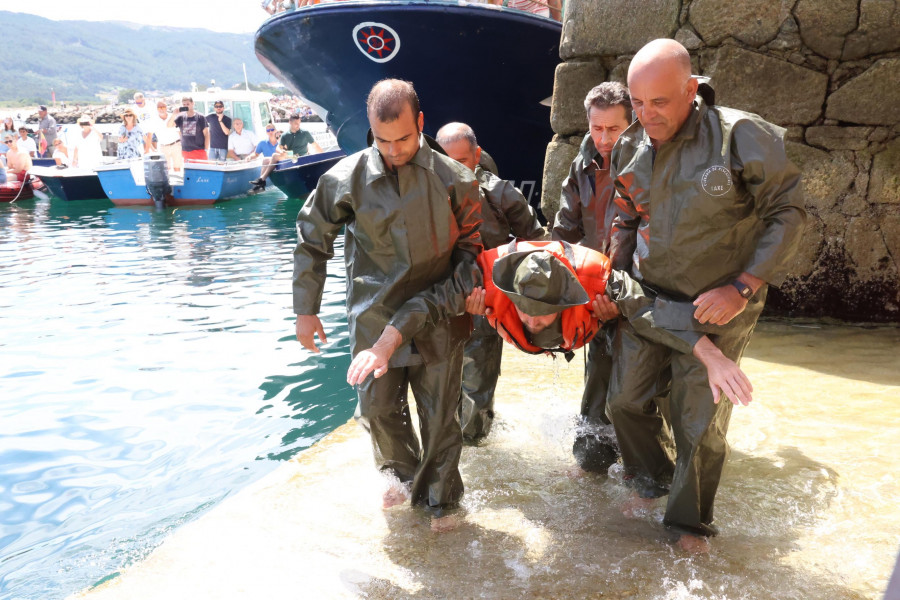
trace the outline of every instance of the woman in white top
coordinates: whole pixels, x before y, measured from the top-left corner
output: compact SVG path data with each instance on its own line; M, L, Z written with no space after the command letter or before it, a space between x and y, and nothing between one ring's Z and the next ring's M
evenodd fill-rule
M58 166L71 166L72 159L69 155L68 150L60 139L56 139L53 143L53 150L52 157Z
M100 144L100 137L93 128L89 117L83 116L79 121L81 132L74 134L73 152L71 166L91 170L100 165L102 158L102 152Z

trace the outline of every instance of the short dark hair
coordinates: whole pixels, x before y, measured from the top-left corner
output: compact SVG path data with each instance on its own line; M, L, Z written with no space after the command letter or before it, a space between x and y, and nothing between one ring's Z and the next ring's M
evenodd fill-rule
M591 108L604 109L614 106L622 105L625 109L625 117L627 121L631 122L632 118L632 105L630 95L626 86L618 82L605 82L596 86L589 91L584 101L584 105L586 113L589 119Z
M300 115L295 113L290 115L289 120L299 120L301 119Z
M417 121L420 110L419 100L412 83L407 81L396 79L385 79L376 83L371 90L366 101L368 116L374 116L379 122L390 123L398 119L405 104L411 107L413 118Z

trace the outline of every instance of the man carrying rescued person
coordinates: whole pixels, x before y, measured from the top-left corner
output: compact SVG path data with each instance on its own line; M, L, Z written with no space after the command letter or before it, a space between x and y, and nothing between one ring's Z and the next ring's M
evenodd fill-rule
M472 128L462 122L447 123L437 131L436 140L450 157L464 165L473 172L479 184L481 195L481 213L483 221L479 230L485 251L507 242L511 236L525 240L537 240L545 237L545 230L540 224L535 213L519 190L509 181L502 180L481 166L482 152ZM494 418L494 393L500 371L503 341L482 315L474 317L474 331L464 347L463 374L460 404L460 421L465 442L474 442L488 435Z
M604 254L608 254L612 221L616 213L616 206L613 198L615 191L609 169L611 152L619 136L631 124L632 108L627 88L619 82L606 82L592 88L585 97L584 104L589 129L562 185L559 210L556 215L551 233L552 239L582 245ZM606 474L609 467L620 457L614 430L606 413L607 395L612 369L611 342L616 325L614 319L608 321L589 343L579 421L573 445L573 454L579 467L587 471Z
M478 184L469 169L430 148L421 132L424 120L415 91L410 82L392 79L377 82L367 98L367 112L374 139L373 146L343 159L322 176L297 218L298 243L294 252L293 296L297 338L305 348L318 353L313 336L326 343L324 330L318 316L326 274L326 263L333 255L333 242L343 226L347 275L347 309L353 358L346 378L358 388L360 420L370 432L377 468L394 479L382 500L385 509L409 499L430 513L432 531L444 531L456 525L455 511L464 492L458 466L463 440L457 416L463 344L471 329L471 317L465 313L465 297L482 279L475 261L482 248L478 228L481 220ZM413 428L407 396L412 388L420 421L421 448Z
M786 157L782 129L752 114L712 105L712 90L705 85L698 97L698 80L691 75L690 55L679 42L662 38L646 44L632 59L628 72L628 88L638 121L622 134L610 157L617 191L617 216L613 225L610 256L613 268L626 269L650 293L695 305L691 320L702 326L718 349L732 361L739 361L764 304L768 284L778 285L785 279L787 262L796 251L805 217L800 196L799 171ZM637 335L629 321L619 321L614 348L614 365L608 398L608 412L616 432L633 497L623 512L635 517L657 497L668 495L664 524L679 535L678 546L689 552L708 552L708 537L718 533L713 523L713 503L729 450L725 437L732 408L706 386L703 366L694 355L681 353ZM664 423L653 399L670 385L669 415L676 446L675 460L656 435Z

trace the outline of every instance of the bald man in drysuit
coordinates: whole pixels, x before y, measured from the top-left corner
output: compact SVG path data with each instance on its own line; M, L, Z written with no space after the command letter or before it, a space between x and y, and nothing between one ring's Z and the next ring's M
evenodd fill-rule
M788 260L796 253L805 217L800 196L800 171L786 158L782 129L755 115L713 105L698 94L698 80L692 77L690 57L685 48L671 39L651 41L634 56L628 70L628 86L637 120L620 137L611 157L617 193L617 216L613 225L610 257L614 268L626 270L647 290L696 306L692 319L702 325L717 348L731 360L738 363L765 302L767 284L780 285L786 276ZM655 497L668 496L663 524L680 536L677 545L691 553L709 551L708 537L718 533L713 523L713 503L729 450L725 437L732 404L720 402L707 385L703 365L693 355L680 353L642 337L627 320L619 322L614 345L614 367L608 398L608 411L617 435L628 482L635 492L624 513L636 515L634 508L648 505ZM653 400L670 384L669 413L676 446L675 460L656 435L664 423Z

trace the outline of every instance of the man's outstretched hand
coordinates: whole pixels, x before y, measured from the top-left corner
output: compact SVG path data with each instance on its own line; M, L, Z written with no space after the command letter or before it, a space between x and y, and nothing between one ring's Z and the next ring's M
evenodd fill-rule
M307 350L318 353L320 352L314 341L314 335L317 335L321 343L327 343L327 341L321 321L316 315L297 315L296 324L296 336L298 340Z
M714 403L718 403L722 392L735 405L742 404L746 406L752 401L752 385L749 379L736 363L725 356L713 343L708 337L704 336L694 345L693 354L707 367L709 385L713 395Z
M363 382L371 372L375 378L381 377L387 371L389 359L402 342L402 334L394 327L388 324L372 348L359 352L353 360L348 370L347 381L349 385L357 385Z

